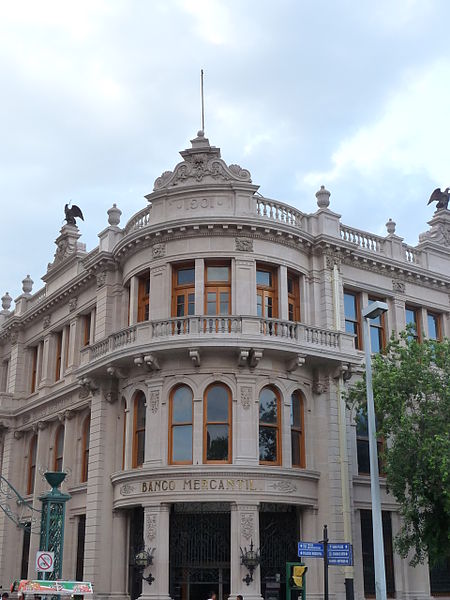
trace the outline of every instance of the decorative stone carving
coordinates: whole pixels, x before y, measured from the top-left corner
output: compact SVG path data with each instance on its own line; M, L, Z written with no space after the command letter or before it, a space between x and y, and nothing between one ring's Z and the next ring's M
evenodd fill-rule
M289 372L293 372L294 371L299 367L303 366L305 363L306 359L306 355L301 354L297 354L294 358L287 362L286 366L286 370Z
M108 390L108 391L104 393L104 398L107 403L111 404L115 403L118 399L118 392L115 390Z
M17 430L15 431L14 432L14 437L16 440L20 440L23 436L24 431Z
M97 282L97 288L101 288L106 282L106 271L103 271L99 273L98 272L96 280Z
M324 393L328 392L329 386L329 384L328 379L321 379L316 371L313 374L313 378L312 389L315 394L320 395Z
M165 188L177 186L191 185L205 181L208 183L216 183L232 181L251 183L251 177L249 171L242 168L238 165L232 165L228 167L225 162L220 158L220 149L210 145L208 139L205 138L203 131L199 131L196 138L191 141L192 148L181 152L184 161L176 166L173 172L169 171L165 171L161 176L156 179L154 186L155 191Z
M276 491L283 493L292 493L296 491L297 489L296 485L293 482L289 481L277 481L268 484L268 487Z
M320 190L316 192L315 197L316 195L317 203L318 207L322 209L328 207L330 203L330 197L331 193L327 190L326 190L324 185L321 185Z
M159 408L159 391L157 390L152 390L150 394L150 407L152 414L156 414Z
M252 397L252 388L248 386L242 386L241 389L241 403L244 410L248 410L250 408Z
M120 488L120 493L122 496L126 496L134 494L136 491L134 485L127 483L125 484L123 484Z
M251 239L240 237L236 237L235 240L235 247L236 251L252 252L254 251L253 246L253 239Z
M255 368L259 363L263 355L263 350L260 350L252 348L250 351L248 362L250 368Z
M77 308L77 304L78 298L76 297L70 299L68 304L69 308L69 312L73 312Z
M10 333L10 341L12 345L16 344L18 340L19 333L17 329L12 329Z
M12 297L10 296L8 292L6 292L4 296L1 299L2 303L2 307L3 311L9 311L11 306L12 301Z
M24 294L28 295L30 294L32 290L33 284L34 283L29 274L22 280L22 289Z
M252 513L241 513L241 536L248 540L253 537L254 527L254 519Z
M392 279L392 288L394 292L403 293L405 293L405 283L402 281L396 279Z
M108 217L108 222L110 226L118 226L120 222L120 219L122 212L118 207L117 209L117 205L114 203L112 207L107 211Z
M190 348L189 351L189 356L192 362L194 367L199 367L201 362L200 357L200 353L198 349L199 348Z
M326 265L328 269L333 270L335 265L336 265L339 271L340 271L341 265L342 262L340 257L336 256L331 256L327 255L326 258Z
M43 328L44 330L48 328L50 326L51 322L51 315L46 315L43 319Z
M164 243L157 243L159 244L154 244L152 248L152 254L153 258L157 258L165 256L166 252L166 244Z
M386 228L389 236L395 234L396 226L396 224L390 217L387 223L386 224Z
M145 535L145 539L147 540L151 540L155 539L157 532L157 522L156 515L152 514L147 514L146 516Z
M247 366L250 352L250 348L241 348L239 351L238 364L241 368Z

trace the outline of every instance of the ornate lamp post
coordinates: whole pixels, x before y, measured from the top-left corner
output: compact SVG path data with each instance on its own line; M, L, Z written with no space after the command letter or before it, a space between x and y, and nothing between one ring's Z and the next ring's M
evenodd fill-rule
M250 548L249 550L245 547L243 551L240 547L241 555L241 564L245 566L249 572L243 580L248 587L253 580L253 573L260 563L260 557L259 550L253 550L253 541L251 540Z
M153 557L155 548L148 550L144 548L136 553L135 558L135 563L136 567L140 570L142 575L142 579L146 581L150 586L155 579L150 571L146 577L143 573L145 569L153 564Z
M62 575L63 546L65 514L65 504L72 497L58 489L66 476L66 472L47 472L43 475L52 488L51 491L44 494L39 498L42 503L42 510L40 536L40 550L54 552L54 571L48 574L48 579L61 579ZM46 579L46 573L43 573L43 579Z

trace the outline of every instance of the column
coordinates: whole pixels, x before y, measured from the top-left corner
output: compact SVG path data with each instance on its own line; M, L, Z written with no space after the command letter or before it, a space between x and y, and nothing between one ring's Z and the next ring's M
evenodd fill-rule
M246 568L241 563L241 547L244 551L249 549L252 542L254 549L260 549L259 522L259 515L258 504L236 504L231 506L231 555L230 559L231 573L231 592L230 596L234 597L238 594L242 594L246 600L262 600L261 593L261 588L260 567L258 566L253 573L253 581L247 586L243 579L247 576L248 572Z
M80 458L77 454L77 437L78 421L74 416L74 411L67 410L60 417L60 422L64 424L63 470L68 469L70 474L69 484L73 486L79 482L79 469L76 468ZM75 538L76 531L75 520L69 521L69 516L70 502L66 506L66 512L64 534L62 579L71 579L73 576L73 570L74 560L72 560L71 551L73 552L76 543Z
M109 335L113 329L114 306L113 283L114 273L108 271L104 271L97 274L97 297L96 312L95 335L95 340L100 340Z
M163 464L163 458L166 452L162 449L167 449L167 445L168 433L166 416L167 412L162 410L163 400L162 396L163 378L153 378L148 382L147 397L145 443L145 463L157 466ZM164 400L164 406L168 405Z
M11 343L11 351L9 363L8 375L7 392L11 394L20 394L25 392L25 385L29 383L29 382L25 376L25 360L23 343L18 340L17 333L15 338L12 336Z
M234 294L236 303L235 308L237 315L256 315L256 263L254 259L250 259L244 260L236 257L235 263L236 273L236 277Z
M158 267L152 267L150 270L150 320L168 319L171 314L170 277L170 268L164 264Z
M204 290L205 272L204 259L196 259L195 262L195 315L202 315L205 313L204 306Z
M279 300L279 315L280 319L284 320L288 320L288 302L287 279L287 267L284 265L280 265L279 270L278 296Z
M71 320L69 326L69 341L67 367L67 371L71 370L76 366L78 366L79 360L79 350L81 347L81 330L82 320L80 317L76 317ZM91 332L92 334L92 327Z
M233 449L234 463L237 465L259 465L258 427L259 419L259 406L255 391L256 377L242 374L236 374L237 386L237 397L233 399Z
M148 505L144 507L144 530L143 532L144 544L146 550L153 553L153 563L145 569L143 574L147 577L151 573L154 579L150 585L147 581L143 580L141 599L164 600L170 600L169 591L169 538L170 516L170 506L167 504L159 504L157 505Z
M41 377L39 387L44 387L48 385L54 381L54 377L51 377L51 368L50 370L51 362L51 346L52 338L51 334L47 334L43 340L42 357L42 362Z
M138 311L138 290L139 282L137 276L133 276L130 280L130 296L129 300L130 304L129 309L129 324L132 325L137 323Z
M11 547L11 540L18 539L18 530L14 523L9 519L3 511L0 511L0 584L6 592L12 581L18 576L16 571L15 564L20 560L18 550L14 553ZM15 465L15 459L17 455L15 448L17 441L14 437L14 432L11 428L3 432L3 450L2 475L11 483L15 486L14 475L19 473L19 465Z

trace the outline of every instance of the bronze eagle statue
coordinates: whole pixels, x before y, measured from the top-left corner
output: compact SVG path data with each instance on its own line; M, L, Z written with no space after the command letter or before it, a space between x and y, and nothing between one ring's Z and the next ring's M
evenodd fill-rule
M447 209L450 197L450 187L447 187L443 192L440 188L436 188L431 195L429 200L428 205L433 202L437 202L436 208L437 210L442 209Z
M75 218L81 218L84 222L84 218L81 210L78 206L74 205L71 207L69 207L69 204L65 204L64 210L65 212L65 219L68 225L75 225L76 227L76 223Z

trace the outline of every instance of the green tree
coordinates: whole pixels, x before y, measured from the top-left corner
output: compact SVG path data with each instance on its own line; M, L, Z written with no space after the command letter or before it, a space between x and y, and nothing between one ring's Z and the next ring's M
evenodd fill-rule
M395 539L395 546L400 555L405 557L412 551L411 564L415 565L429 557L430 564L435 565L450 555L450 340L425 340L421 343L414 339L410 332L403 332L398 338L392 337L384 353L375 355L373 361L373 382L375 409L377 416L377 435L384 438L383 464L388 490L399 504L402 521L401 529ZM347 400L363 408L366 402L365 379L350 389Z

